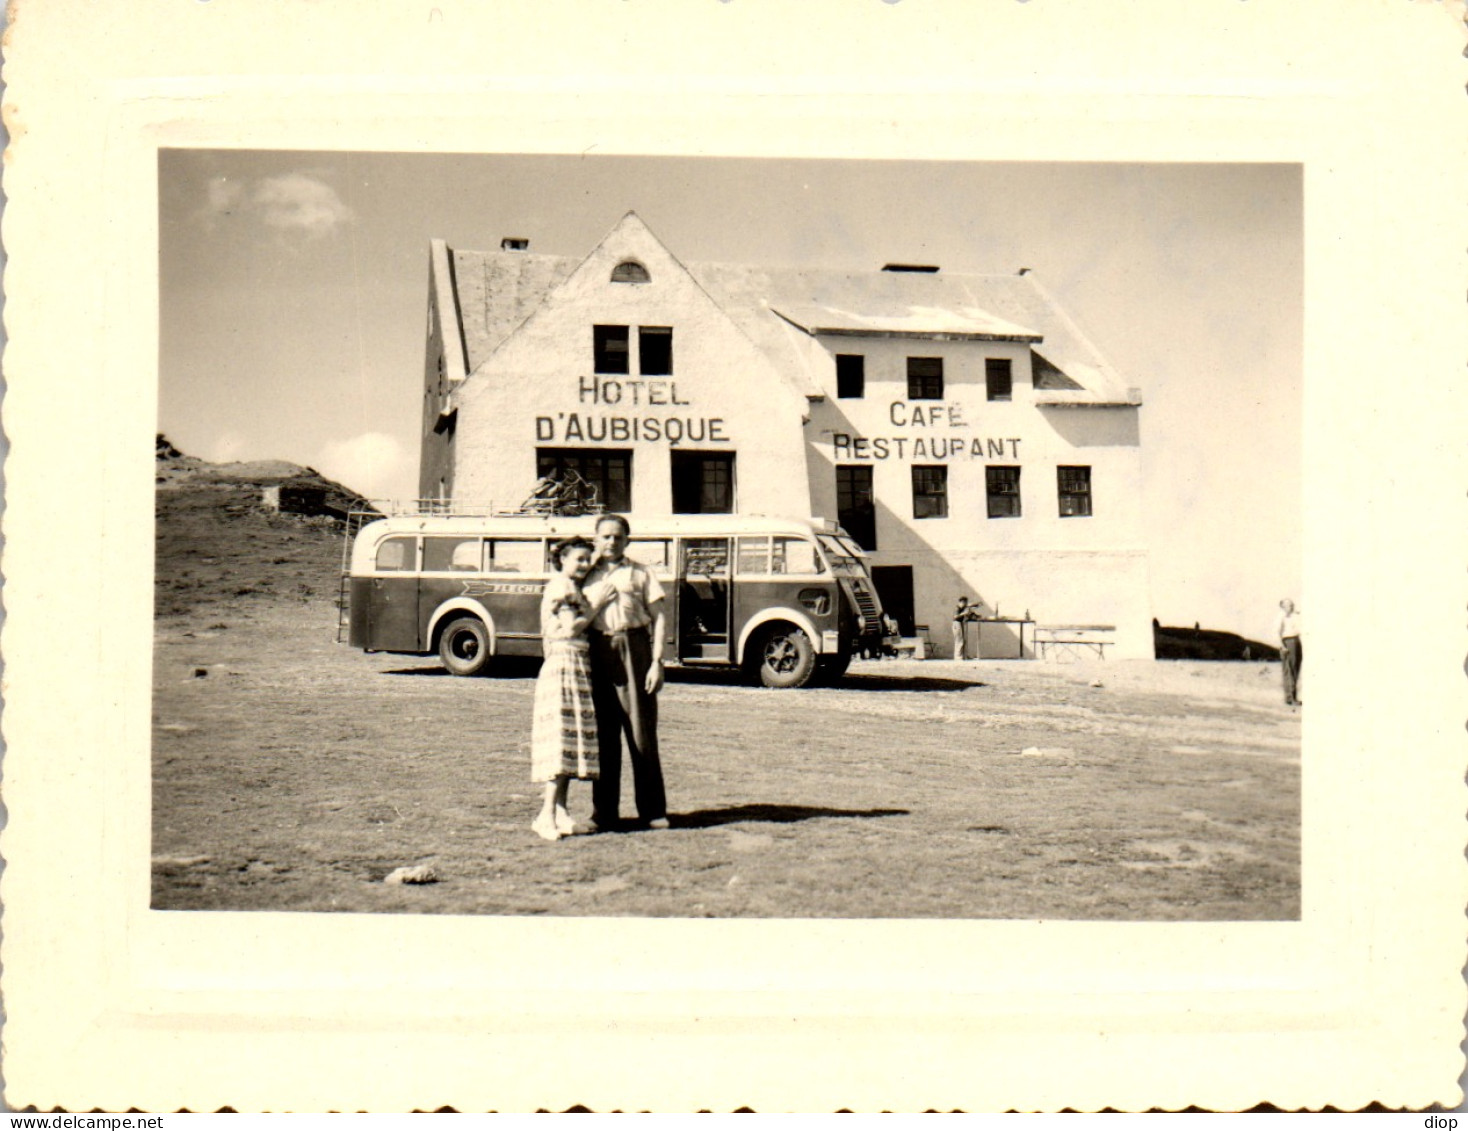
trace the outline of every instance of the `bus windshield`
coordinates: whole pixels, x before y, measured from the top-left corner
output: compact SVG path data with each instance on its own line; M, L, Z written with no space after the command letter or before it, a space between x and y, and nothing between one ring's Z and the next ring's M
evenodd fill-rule
M821 534L819 539L830 565L831 571L835 576L866 577L866 571L863 564L861 551L845 537Z

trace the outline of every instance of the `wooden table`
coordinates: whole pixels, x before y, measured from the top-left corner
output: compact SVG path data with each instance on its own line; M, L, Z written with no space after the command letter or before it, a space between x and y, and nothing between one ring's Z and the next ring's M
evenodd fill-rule
M996 616L988 617L980 616L969 619L979 626L976 632L975 651L978 658L982 658L982 628L984 624L995 624L1018 625L1019 641L1018 655L1012 658L1025 659L1024 643L1025 625L1034 625L1036 621L1027 617L1020 618ZM965 625L965 639L967 634ZM1010 658L1008 657L993 657L997 658Z

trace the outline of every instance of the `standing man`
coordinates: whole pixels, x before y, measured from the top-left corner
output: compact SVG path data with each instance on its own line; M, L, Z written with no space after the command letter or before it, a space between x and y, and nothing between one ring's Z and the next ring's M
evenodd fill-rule
M583 586L594 606L598 601L597 587L610 587L614 596L594 619L589 632L591 678L598 732L600 773L593 786L592 832L618 826L623 739L624 732L633 773L638 818L654 829L668 828L665 791L657 737L657 695L663 684L663 652L666 634L665 593L659 581L648 569L625 556L631 527L624 516L609 513L598 520L595 531L597 561Z
M956 661L965 659L966 629L966 623L973 618L974 611L970 606L966 596L959 595L952 622L953 652L953 657Z
M1302 664L1301 617L1292 600L1287 598L1280 602L1281 615L1279 623L1280 653L1283 679L1285 704L1293 706L1302 705L1299 696L1299 683Z

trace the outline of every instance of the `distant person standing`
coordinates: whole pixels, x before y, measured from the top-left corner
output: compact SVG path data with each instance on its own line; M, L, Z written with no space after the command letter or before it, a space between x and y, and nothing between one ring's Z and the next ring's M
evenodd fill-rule
M1303 657L1301 639L1301 615L1291 599L1286 598L1280 602L1281 615L1278 629L1285 704L1293 706L1301 705L1299 694L1299 683Z
M966 596L959 595L952 620L953 656L955 660L965 660L966 642L966 623L975 618L977 609L970 605Z

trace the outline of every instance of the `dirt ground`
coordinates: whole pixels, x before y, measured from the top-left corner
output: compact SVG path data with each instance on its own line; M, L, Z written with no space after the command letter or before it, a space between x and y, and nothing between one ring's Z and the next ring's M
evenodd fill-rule
M363 654L335 642L334 595L291 579L293 547L281 548L277 594L241 593L221 602L160 603L155 646L153 897L154 907L570 915L1248 920L1298 918L1300 906L1300 717L1282 705L1277 665L1235 663L858 661L840 688L784 692L745 687L733 673L672 672L660 706L672 829L583 836L546 844L529 831L540 789L527 780L534 663L505 667L492 679L450 678L429 658ZM399 887L382 882L396 867L431 864L439 882ZM572 786L572 812L587 813L589 785Z

